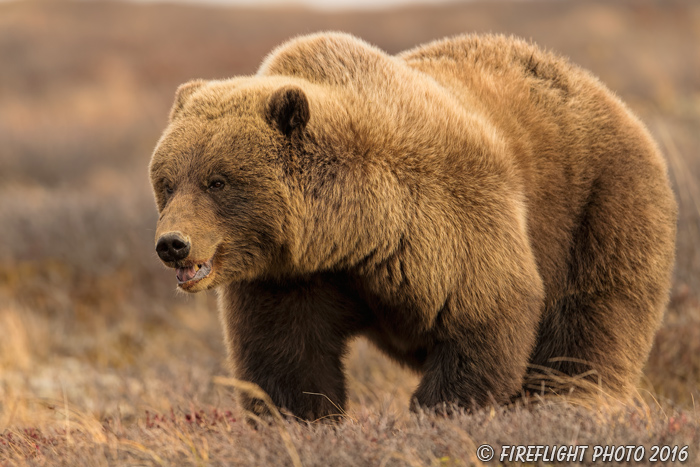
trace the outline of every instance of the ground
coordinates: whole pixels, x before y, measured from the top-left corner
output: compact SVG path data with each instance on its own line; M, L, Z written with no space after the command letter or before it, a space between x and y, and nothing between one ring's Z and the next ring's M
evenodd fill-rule
M0 142L0 419L0 465L29 464L100 465L111 464L293 464L297 458L305 465L477 465L476 448L482 444L595 444L691 445L688 465L700 465L700 334L700 94L700 5L689 2L571 2L473 3L435 8L413 8L375 13L320 14L294 9L279 12L122 3L0 3ZM337 426L280 422L251 426L233 401L227 374L223 338L213 295L184 296L174 291L172 273L161 266L152 245L156 215L145 170L178 84L194 78L220 78L254 72L265 54L289 36L324 29L345 29L393 53L442 36L472 31L512 33L533 40L592 70L642 117L667 157L680 207L677 265L669 312L656 339L635 406L621 407L608 399L593 407L575 407L560 399L529 407L500 407L446 419L427 414L412 416L406 408L417 378L383 358L364 341L356 341L348 358L350 405L345 421Z

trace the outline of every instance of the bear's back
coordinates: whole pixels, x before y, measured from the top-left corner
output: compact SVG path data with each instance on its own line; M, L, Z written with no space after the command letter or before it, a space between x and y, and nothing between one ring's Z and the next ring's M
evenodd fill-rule
M461 78L467 78L466 74L507 78L518 80L527 80L529 86L543 90L548 89L557 90L565 94L579 79L593 79L589 73L569 63L566 59L541 49L535 45L514 37L508 37L501 35L480 35L468 34L432 42L398 54L397 57L403 60L412 67L431 74L429 70L420 65L427 63L434 65L452 62L459 66L458 75L462 74Z
M604 200L614 208L600 219L602 224L617 225L620 231L633 231L635 222L630 213L645 211L649 205L657 218L676 209L668 185L665 162L644 126L595 76L562 58L519 39L497 35L465 35L437 41L391 56L361 40L343 33L322 33L296 38L274 50L261 65L257 76L285 76L299 78L332 90L338 104L329 110L334 115L340 107L353 116L353 125L366 141L376 141L380 147L394 145L392 167L440 167L436 172L455 193L469 180L468 165L456 164L458 158L476 159L479 164L497 161L515 169L527 203L528 230L548 296L564 293L571 256L580 235L581 222L606 193L616 193L616 201ZM430 160L415 148L430 148ZM642 186L644 180L653 180L654 184ZM416 161L408 159L418 153Z
M669 237L651 231L671 225L676 207L669 187L665 161L645 127L610 90L591 74L565 59L519 39L497 35L464 35L427 44L397 55L410 67L432 77L452 94L466 109L484 116L507 142L512 160L520 172L528 205L528 228L540 271L551 297L567 289L565 270L571 267L571 255L580 239L582 220L589 216L591 208L603 203L611 207L599 220L601 225L607 224L621 236L631 236L638 218L664 219L663 223L654 221L647 235ZM617 241L602 228L596 233L613 246ZM655 245L651 250L666 249L665 245ZM658 255L667 260L665 252Z

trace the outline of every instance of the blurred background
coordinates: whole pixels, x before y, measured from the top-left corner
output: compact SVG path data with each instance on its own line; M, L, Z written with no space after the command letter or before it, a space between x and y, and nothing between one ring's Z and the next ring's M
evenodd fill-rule
M142 418L145 410L166 411L175 406L230 403L229 393L212 383L212 376L227 374L222 334L213 293L188 296L176 293L174 274L160 265L153 248L156 212L147 177L148 159L165 124L177 85L193 78L213 79L254 73L264 56L274 47L294 35L324 30L343 30L357 35L392 54L430 40L468 32L488 32L518 35L561 54L595 73L643 119L665 153L680 207L676 277L667 318L657 338L642 384L645 392L664 403L690 408L700 397L700 119L700 2L666 0L596 1L535 1L486 1L401 5L372 1L372 10L344 10L329 2L257 8L241 5L96 1L0 1L0 430L39 417L36 401L59 400L98 420L116 416L125 423ZM395 405L404 412L417 378L392 365L361 341L355 344L349 358L351 407Z

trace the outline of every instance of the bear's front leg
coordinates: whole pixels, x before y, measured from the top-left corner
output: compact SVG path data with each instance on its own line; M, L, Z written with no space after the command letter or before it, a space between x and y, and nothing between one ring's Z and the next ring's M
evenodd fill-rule
M268 394L276 405L303 419L314 420L342 413L346 403L346 390L342 362L348 339L363 326L362 304L356 302L340 276L319 276L303 280L271 281L257 281L229 284L221 289L219 299L230 357L237 378L257 384ZM241 400L245 408L259 413L265 411L260 402L241 393Z
M515 300L508 304L494 302L490 304L501 309L496 312L475 314L467 311L460 307L444 310L436 329L436 341L430 350L423 368L423 377L413 397L412 408L436 408L440 410L443 404L455 404L468 408L485 406L491 403L506 403L521 390L530 355L535 344L537 324L541 306L541 297L538 292L520 295L521 301Z

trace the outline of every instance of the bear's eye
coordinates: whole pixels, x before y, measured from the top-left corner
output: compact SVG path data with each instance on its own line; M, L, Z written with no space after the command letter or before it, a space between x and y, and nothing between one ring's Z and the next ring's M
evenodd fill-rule
M225 185L224 181L220 180L214 180L209 183L208 188L211 190L218 190L222 189Z
M169 182L165 182L163 186L164 186L164 190L167 195L172 195L174 191L174 189L170 183Z

